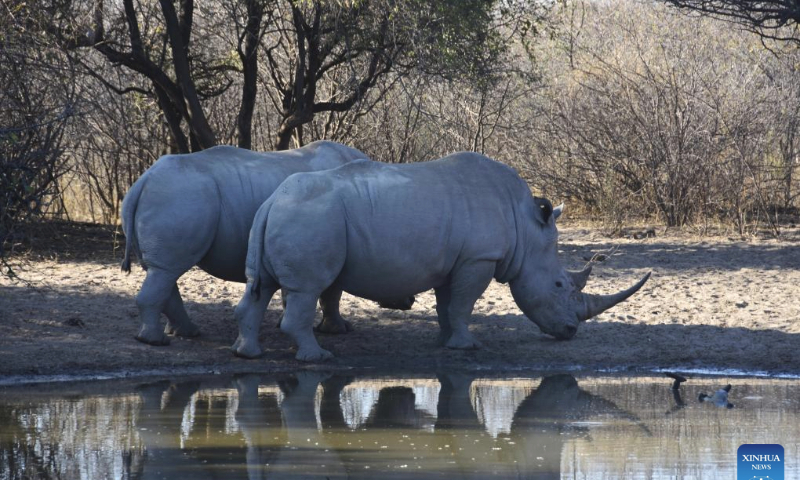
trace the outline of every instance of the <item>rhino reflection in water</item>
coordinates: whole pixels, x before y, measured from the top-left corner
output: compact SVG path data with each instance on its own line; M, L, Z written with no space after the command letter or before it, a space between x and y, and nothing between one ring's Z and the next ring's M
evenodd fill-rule
M144 449L131 460L131 478L150 479L174 478L281 479L318 478L423 478L427 475L444 474L449 478L480 479L493 472L501 478L559 478L564 444L573 438L588 436L589 429L575 424L594 417L617 417L641 426L640 420L607 400L582 390L572 375L546 376L519 404L506 402L499 407L514 412L509 426L496 439L487 433L490 425L482 423L474 410L470 391L475 377L467 374L439 374L436 407L416 404L414 391L399 380L393 386L374 391L377 395L365 422L353 427L346 422L343 412L359 410L347 404L360 398L342 394L354 379L317 372L305 372L279 382L280 390L266 384L262 393L259 375L240 375L233 380L237 392L198 390L198 382L145 384L137 389L141 399L139 417L132 423Z
M257 376L249 376L244 382L239 381L237 387L240 395L236 416L247 443L247 467L249 480L263 479L314 478L342 479L347 478L345 467L338 452L329 445L317 422L316 403L318 386L331 375L315 372L300 372L292 380L281 382L281 389L284 399L280 402L281 428L285 434L281 439L282 447L265 448L265 445L275 445L274 434L278 428L266 428L258 419L263 414L257 405L258 399Z
M137 424L139 437L144 447L144 458L135 458L132 470L137 478L144 480L152 480L175 477L188 470L197 471L195 478L199 480L214 477L209 471L197 470L197 460L185 454L181 440L181 423L185 409L192 402L192 398L200 386L199 382L185 382L172 385L166 381L143 385L137 388L142 402Z
M474 153L458 153L433 162L392 166L362 159L328 171L295 174L288 178L257 211L251 231L246 264L248 287L235 312L239 325L239 335L233 347L237 355L250 358L261 355L257 332L269 299L281 286L286 294L286 310L281 328L298 345L297 360L320 361L333 356L317 344L312 328L317 297L332 288L380 302L409 297L434 288L441 343L449 348L470 349L480 346L467 327L474 305L493 279L510 285L513 298L524 314L544 332L562 340L572 338L582 322L628 298L645 283L650 273L629 289L613 295L594 295L581 292L591 271L567 272L558 261L556 220L562 211L546 200L533 198L527 184L509 167Z
M562 447L570 438L587 435L588 429L571 424L597 416L612 416L630 420L632 424L642 425L638 419L611 402L582 390L572 375L547 376L517 407L508 433L495 440L488 437L472 406L470 395L473 376L460 374L438 374L440 386L434 431L418 429L428 414L415 408L414 392L409 388L396 386L381 389L367 421L354 430L348 429L341 414L348 408L340 403L348 380L317 373L303 373L291 389L284 389L287 396L280 405L287 442L277 450L261 457L256 465L248 463L249 478L374 478L379 475L394 478L422 478L416 465L424 465L424 474L446 474L447 478L474 479L486 478L487 472L497 470L501 478L560 478ZM248 410L250 402L240 398L237 419L256 413ZM241 423L246 438L252 437L246 430L259 428L255 422ZM407 472L395 467L406 463ZM320 396L317 389L321 385L325 392Z

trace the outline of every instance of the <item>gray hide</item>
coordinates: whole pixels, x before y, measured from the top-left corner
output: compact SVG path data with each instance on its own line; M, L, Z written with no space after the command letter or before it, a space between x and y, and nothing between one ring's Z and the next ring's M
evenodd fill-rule
M196 265L215 277L230 281L242 282L246 280L244 269L249 232L255 213L261 205L289 175L299 172L323 170L341 166L353 160L368 158L359 151L330 141L319 141L294 150L260 153L229 146L218 146L197 153L163 156L137 180L126 195L122 207L122 224L127 239L122 269L130 272L131 252L136 254L147 274L137 299L142 325L136 339L148 344L163 345L169 344L168 333L184 336L196 336L200 331L188 317L176 284L177 278ZM323 325L344 325L337 309L341 292L329 291L320 298L325 318ZM162 331L159 321L162 311L169 318L166 330Z
M590 295L579 292L589 272L569 272L563 269L557 257L557 232L554 219L561 212L544 199L534 199L526 183L509 167L474 153L458 153L436 161L416 164L391 165L361 160L330 171L298 174L289 177L259 209L252 228L247 259L248 289L235 311L241 331L233 349L241 356L250 357L259 355L258 330L266 304L279 285L285 289L287 303L281 328L298 344L297 359L312 361L333 356L318 345L312 330L316 296L332 286L363 298L379 301L406 297L431 289L435 289L441 343L450 348L468 349L480 346L466 328L474 304L493 278L502 283L509 282L513 297L526 316L544 332L564 340L576 334L578 324L630 296L642 286L650 274L630 289L611 296Z

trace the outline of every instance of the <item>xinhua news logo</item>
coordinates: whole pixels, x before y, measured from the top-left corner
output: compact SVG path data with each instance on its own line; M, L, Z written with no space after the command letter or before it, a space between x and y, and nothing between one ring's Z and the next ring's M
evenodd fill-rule
M781 445L775 444L743 444L738 448L737 455L737 480L784 480L784 449Z

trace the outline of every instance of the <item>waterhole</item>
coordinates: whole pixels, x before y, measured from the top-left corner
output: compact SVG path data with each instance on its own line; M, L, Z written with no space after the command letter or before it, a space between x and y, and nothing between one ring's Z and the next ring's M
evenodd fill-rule
M736 478L736 450L743 443L778 443L785 448L785 479L800 478L800 380L702 376L688 379L677 391L670 389L673 380L655 373L648 376L608 376L557 374L509 376L450 373L392 376L346 376L313 371L277 377L257 374L182 378L156 381L68 383L22 387L5 387L0 395L0 479L265 479L526 478L613 479ZM729 383L731 408L697 400L702 392L711 395Z

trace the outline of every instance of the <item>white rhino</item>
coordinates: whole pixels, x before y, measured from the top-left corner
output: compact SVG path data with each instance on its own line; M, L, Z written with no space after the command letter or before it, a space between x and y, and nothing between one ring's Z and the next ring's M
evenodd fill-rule
M474 305L493 278L502 283L510 283L512 294L520 309L544 332L564 340L574 336L579 324L631 296L648 280L649 273L631 288L613 295L592 295L581 292L590 271L568 272L561 266L557 257L557 230L554 222L562 209L553 210L548 201L534 199L526 183L511 168L475 153L457 153L439 160L418 164L392 165L362 160L328 171L291 175L257 211L250 236L246 267L248 287L235 311L241 332L233 347L237 355L251 357L259 356L258 330L266 305L280 285L286 294L286 307L281 328L298 344L297 359L310 361L327 359L333 355L319 346L312 332L316 296L333 287L360 297L379 301L410 296L434 288L441 343L450 348L467 349L479 346L466 327Z
M250 228L257 209L289 175L299 172L323 170L340 166L357 159L367 158L362 152L331 141L319 141L294 150L260 153L229 146L218 146L197 153L163 156L135 182L125 197L122 207L122 226L127 239L122 269L129 272L131 267L131 252L136 254L147 274L136 300L143 325L136 338L140 341L154 345L169 344L168 334L196 336L199 330L186 313L176 282L181 275L196 265L215 277L230 281L242 282L246 280L244 268ZM323 331L340 332L348 326L340 316L338 306L341 292L330 290L320 297L324 319L319 328ZM161 330L159 321L162 311L169 319L165 330Z

